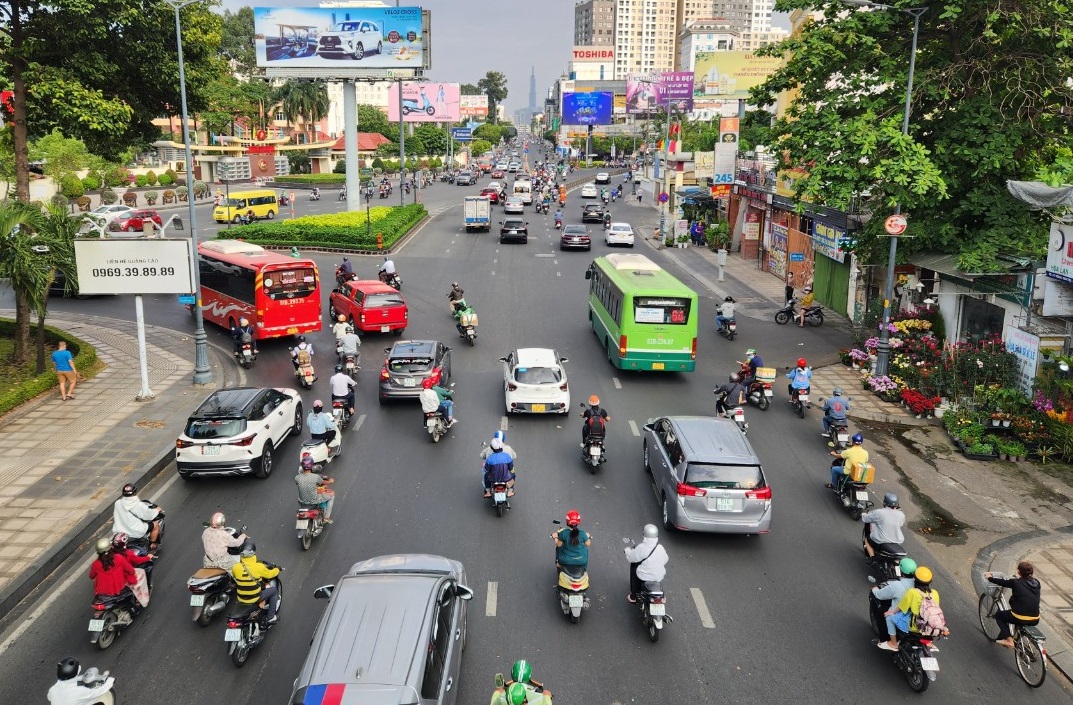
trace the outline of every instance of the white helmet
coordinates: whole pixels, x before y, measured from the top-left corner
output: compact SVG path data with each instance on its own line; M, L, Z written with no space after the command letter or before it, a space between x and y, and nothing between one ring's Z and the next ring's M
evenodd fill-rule
M658 531L657 527L653 524L646 524L643 530L643 534L645 538L658 538Z

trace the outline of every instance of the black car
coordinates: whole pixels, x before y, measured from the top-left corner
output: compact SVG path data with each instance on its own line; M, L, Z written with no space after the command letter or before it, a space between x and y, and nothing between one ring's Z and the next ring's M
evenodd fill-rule
M381 404L388 400L402 398L417 399L422 389L422 381L430 377L437 386L445 386L449 383L451 372L450 358L451 348L437 341L430 340L397 341L391 348L386 348L387 357L380 373L378 398Z
M603 223L605 216L605 211L602 205L597 203L586 204L583 208L582 217L582 222L596 222Z
M560 250L573 249L591 250L591 238L587 229L584 225L571 224L564 226L560 242Z
M513 218L509 218L500 222L501 226L500 233L500 243L504 243L510 241L518 241L524 244L527 244L528 234L527 223L521 219Z

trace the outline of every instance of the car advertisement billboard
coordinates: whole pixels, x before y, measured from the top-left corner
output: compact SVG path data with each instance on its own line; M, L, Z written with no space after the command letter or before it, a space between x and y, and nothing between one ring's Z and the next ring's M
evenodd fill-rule
M258 66L263 68L396 69L422 69L424 65L424 43L422 11L420 7L255 7L254 12L255 48Z
M488 117L488 99L486 95L462 95L460 98L460 114L464 117L469 117L485 119Z
M562 124L569 125L601 125L610 124L612 120L613 100L613 92L588 92L586 93L564 93L562 99Z
M626 113L631 114L644 114L666 109L669 100L677 112L690 112L693 108L694 76L692 72L654 72L649 74L628 74L626 81Z
M460 118L460 85L456 83L419 82L402 82L402 109L404 122L458 122ZM388 95L388 116L391 121L399 121L399 105L397 89L393 88Z
M748 100L749 90L761 83L782 66L783 61L782 57L757 56L751 52L735 51L722 51L718 52L700 52L696 55L694 75L694 103L696 107L709 103L730 100Z

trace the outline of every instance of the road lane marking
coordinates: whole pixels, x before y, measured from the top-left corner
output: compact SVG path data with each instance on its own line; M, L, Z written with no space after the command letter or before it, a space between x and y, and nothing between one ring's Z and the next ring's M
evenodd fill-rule
M491 270L490 274L491 276L495 276L495 271L493 270Z
M488 584L488 590L486 600L486 617L495 617L497 609L497 601L498 583L494 581L490 581Z
M641 435L637 425L631 418L628 422L632 434L637 437Z
M617 377L612 377L612 381L616 389L622 389L622 385L620 381Z
M689 590L694 601L700 618L701 624L704 628L711 629L716 627L706 603L704 596L699 588L694 587Z
M500 424L500 430L505 432L508 428L508 416L502 416Z
M352 428L352 432L357 432L360 428L364 422L366 418L366 414L361 414L357 419Z

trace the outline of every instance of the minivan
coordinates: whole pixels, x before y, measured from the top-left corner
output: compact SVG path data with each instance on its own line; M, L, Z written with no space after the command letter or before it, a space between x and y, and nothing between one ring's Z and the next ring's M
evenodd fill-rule
M290 705L318 705L329 702L351 705L456 705L461 656L466 646L467 604L474 594L466 585L463 564L445 557L423 554L401 554L376 557L356 563L335 585L323 586L314 591L314 597L330 600L312 638L310 649L292 691Z
M260 219L273 219L279 210L276 191L269 189L259 189L261 190L240 191L232 192L227 195L226 202L215 207L213 211L213 218L216 222L225 223L229 221L233 223L239 223L242 216L252 210L254 217Z
M735 423L730 419L699 416L669 416L651 420L643 426L643 461L645 471L651 475L662 512L664 528L719 533L760 534L770 531L772 515L772 491L754 449Z

